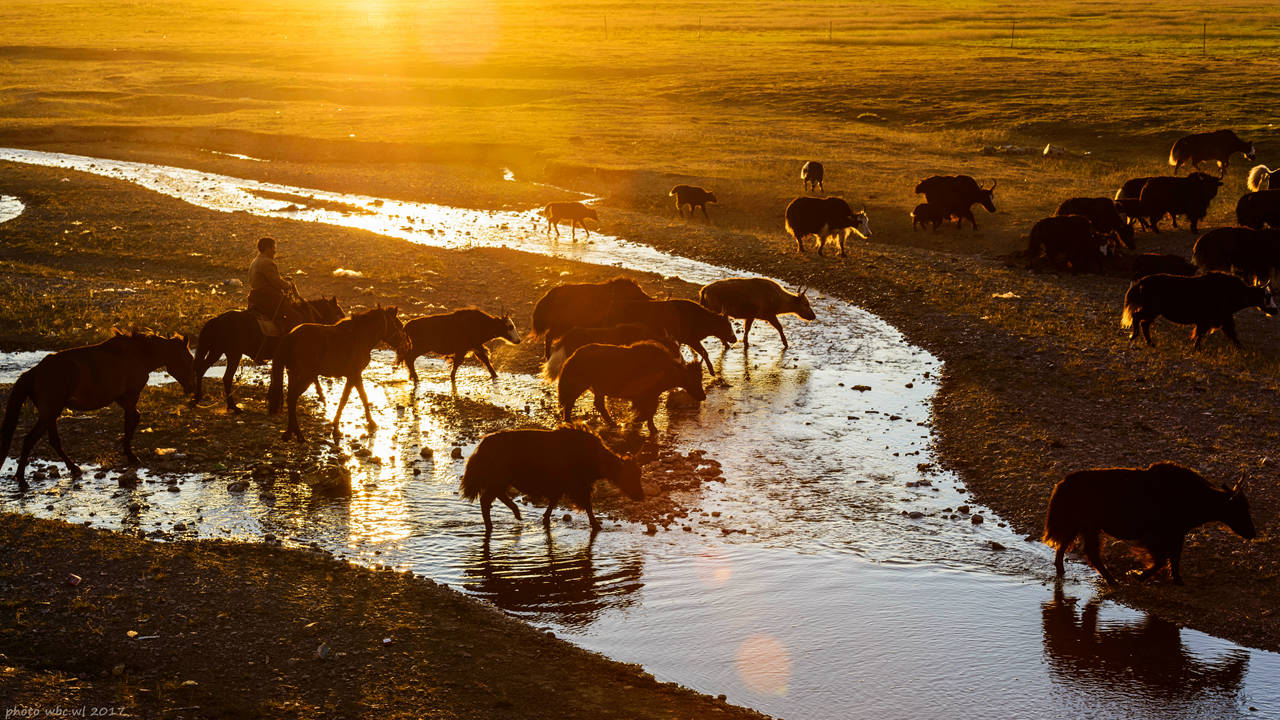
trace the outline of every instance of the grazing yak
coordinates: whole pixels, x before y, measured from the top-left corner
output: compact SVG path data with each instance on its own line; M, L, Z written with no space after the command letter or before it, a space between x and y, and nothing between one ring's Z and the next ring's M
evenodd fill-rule
M1256 152L1253 144L1239 138L1233 131L1225 129L1216 131L1192 134L1181 138L1175 142L1171 149L1168 162L1173 167L1175 175L1183 164L1189 163L1198 170L1202 162L1213 161L1218 164L1220 171L1219 177L1223 176L1228 165L1229 158L1236 153L1243 153L1250 162L1255 159Z
M521 493L548 499L548 505L543 517L543 524L548 526L561 497L566 495L586 512L592 528L601 527L593 512L591 497L594 484L600 478L607 479L632 500L644 500L639 466L629 458L620 457L607 448L594 433L575 427L561 427L555 430L535 429L505 430L484 436L467 462L460 484L460 496L469 501L479 499L486 532L492 531L490 508L495 498L509 507L517 520L522 520L521 513L508 494L512 486Z
M636 412L636 419L647 425L651 435L656 433L654 418L661 394L671 389L683 388L699 403L707 398L702 383L702 364L697 360L685 362L659 343L645 341L626 346L588 344L575 351L563 365L558 381L558 398L564 422L571 422L575 403L584 392L590 390L594 396L594 406L608 425L617 425L606 408L605 397L612 396L630 400Z
M496 338L512 344L519 344L521 339L510 316L495 317L473 307L414 319L404 324L403 331L409 343L397 351L397 362L405 362L411 380L416 386L418 378L414 365L417 358L426 354L452 356L450 382L455 384L458 367L468 354L473 354L488 370L492 380L498 378L484 343Z
M974 230L978 228L971 208L975 204L981 204L988 212L995 213L993 191L997 184L994 180L990 188L983 188L970 176L964 175L956 176L933 176L921 181L915 188L915 194L925 194L927 203L937 208L936 212L945 217L957 217L957 228L961 228L964 220L968 218Z
M1122 216L1115 200L1103 197L1090 198L1086 197L1078 197L1069 199L1060 204L1055 214L1059 216L1074 215L1082 215L1088 217L1095 232L1113 234L1116 240L1128 249L1134 249L1134 231L1132 225Z
M1260 229L1266 226L1280 228L1280 189L1274 190L1264 190L1247 193L1240 198L1236 207L1236 216L1238 224L1256 229Z
M578 202L553 202L546 205L542 211L548 222L547 234L549 234L554 230L556 239L560 238L558 226L561 222L568 222L571 226L571 237L576 243L576 229L581 226L588 239L590 234L585 222L588 219L599 222L596 210Z
M690 300L676 299L630 303L622 310L625 321L647 325L656 332L663 332L681 344L690 346L704 360L711 375L716 375L702 340L713 335L726 346L736 342L732 324L727 316L709 310Z
M822 163L815 161L806 161L801 168L801 177L804 185L805 191L817 191L824 192L823 186L824 170Z
M1174 323L1195 325L1192 335L1195 349L1199 349L1205 336L1215 328L1220 328L1237 347L1242 346L1235 332L1234 314L1244 308L1257 307L1269 316L1280 313L1269 287L1253 287L1234 276L1219 272L1188 277L1160 274L1145 277L1131 285L1125 296L1121 324L1122 329L1131 329L1130 343L1141 334L1149 346L1154 346L1149 333L1150 324L1162 315Z
M1089 268L1099 272L1105 257L1110 254L1110 236L1096 233L1089 218L1083 215L1059 215L1041 219L1032 228L1026 253L1029 263L1033 265L1043 255L1051 264L1064 269L1068 264L1073 272L1082 272Z
M606 327L580 327L569 330L554 343L549 357L543 365L543 376L549 380L554 380L558 378L564 362L576 350L586 344L628 345L647 340L657 342L668 348L672 354L679 354L680 344L665 331L638 323L625 323Z
M1247 177L1246 186L1250 192L1255 192L1269 189L1270 182L1270 178L1275 171L1264 165L1259 165L1252 167Z
M822 256L826 238L838 237L840 246L840 256L845 257L845 240L850 231L865 240L871 236L868 217L865 211L854 212L844 199L836 197L818 198L800 197L792 201L785 210L785 227L795 240L799 253L804 253L803 240L811 235L817 237L817 253Z
M1166 214L1171 215L1175 228L1177 214L1185 215L1189 221L1191 233L1198 232L1198 224L1207 214L1209 205L1222 185L1221 180L1201 172L1194 172L1185 177L1156 177L1150 179L1143 185L1138 204L1142 215L1147 221L1153 231L1159 232L1158 222Z
M1254 285L1267 284L1280 266L1280 230L1256 230L1246 227L1225 227L1209 231L1198 239L1193 249L1193 258L1200 271L1229 271Z
M629 303L649 301L649 297L634 280L619 277L602 283L565 284L551 289L538 300L533 310L531 326L534 336L545 336L544 358L550 356L553 342L570 329L576 327L602 327L624 322L620 316L622 308Z
M718 203L715 193L700 187L681 184L673 187L669 193L669 197L675 197L679 216L684 217L684 207L689 205L689 217L692 218L696 209L701 208L705 218L709 220L706 209L706 203Z
M1058 577L1065 574L1064 555L1076 539L1081 539L1088 562L1110 586L1117 582L1102 561L1100 533L1134 543L1148 552L1153 562L1138 575L1145 580L1167 566L1174 584L1183 585L1179 562L1186 533L1208 522L1221 521L1246 540L1257 536L1247 500L1238 483L1230 490L1216 488L1194 471L1171 462L1158 462L1146 468L1098 468L1071 473L1055 486L1048 505L1043 541L1056 549L1055 566Z
M1141 192L1145 184L1153 177L1139 177L1127 180L1117 192L1114 199L1114 203L1118 212L1127 219L1128 223L1131 227L1134 221L1138 221L1148 231L1151 227L1143 215L1139 201Z
M930 223L935 233L941 225L949 220L949 216L943 213L940 208L929 203L925 202L917 205L911 212L913 231Z
M699 303L712 312L744 320L743 347L749 347L749 332L755 319L763 319L770 323L778 332L784 349L788 347L788 342L778 317L782 314L795 314L809 322L816 318L804 289L795 294L786 291L781 285L767 278L731 278L715 281L702 287L699 294Z
M1131 279L1137 280L1149 275L1162 274L1189 276L1197 274L1197 268L1183 257L1175 254L1145 253L1131 256Z

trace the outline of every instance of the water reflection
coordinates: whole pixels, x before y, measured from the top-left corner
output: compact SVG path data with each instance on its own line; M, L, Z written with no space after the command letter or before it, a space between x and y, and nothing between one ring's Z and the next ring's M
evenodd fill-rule
M1204 704L1205 717L1224 717L1236 714L1251 654L1242 649L1232 649L1213 659L1196 654L1183 642L1181 627L1153 615L1143 614L1134 622L1100 620L1104 602L1100 597L1091 597L1077 614L1078 599L1065 594L1062 584L1058 582L1052 599L1042 604L1044 651L1052 681L1094 699L1101 693L1143 697L1176 706L1186 703Z
M511 538L492 540L488 535L469 551L464 561L464 587L471 593L488 600L503 610L537 621L553 622L566 628L580 630L588 626L605 612L623 610L639 603L637 591L643 587L644 557L638 549L611 555L605 563L599 563L592 554L597 533L590 533L585 543L576 544L558 540L553 532L522 533L518 531Z

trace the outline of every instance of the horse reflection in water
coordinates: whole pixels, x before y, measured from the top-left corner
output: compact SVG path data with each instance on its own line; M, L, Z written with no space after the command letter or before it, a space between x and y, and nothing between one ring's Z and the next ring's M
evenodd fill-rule
M470 593L491 602L503 610L532 621L547 619L572 629L584 629L606 611L625 608L638 604L644 566L642 553L633 552L611 559L606 567L599 567L593 557L594 533L582 544L569 550L549 532L545 534L545 556L535 547L520 547L520 535L492 552L490 539L487 535L480 546L469 553L464 566L464 585Z
M1079 687L1085 695L1096 696L1101 689L1113 689L1116 696L1145 705L1132 708L1130 716L1199 717L1229 717L1237 714L1239 697L1249 661L1248 652L1232 651L1215 660L1195 656L1183 642L1179 626L1149 614L1136 623L1098 622L1102 601L1096 597L1089 600L1077 617L1076 598L1067 598L1059 581L1052 600L1042 605L1042 622L1045 656L1053 678L1064 685Z

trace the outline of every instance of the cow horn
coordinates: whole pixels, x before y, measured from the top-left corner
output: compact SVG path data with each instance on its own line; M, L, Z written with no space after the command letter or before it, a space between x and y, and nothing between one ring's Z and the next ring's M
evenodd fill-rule
M992 191L995 189L995 188L998 182L997 180L993 180L992 187L988 189Z
M1240 494L1245 479L1245 475L1242 471L1240 478L1231 489L1231 493L1234 495Z

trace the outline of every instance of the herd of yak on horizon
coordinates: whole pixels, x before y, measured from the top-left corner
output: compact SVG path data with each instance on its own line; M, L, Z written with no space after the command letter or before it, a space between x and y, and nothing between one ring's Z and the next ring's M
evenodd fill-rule
M521 519L510 489L547 501L544 525L563 496L585 509L593 529L599 527L591 502L593 482L605 477L632 499L644 498L637 462L609 450L597 434L572 421L574 404L588 390L602 421L614 426L605 398L629 399L640 424L657 433L653 420L663 392L681 389L697 402L705 399L702 368L716 374L702 340L715 336L726 348L737 340L730 318L744 320L744 347L754 320L767 321L788 345L779 314L816 319L804 289L796 294L765 278L728 278L703 286L697 300L651 298L632 280L620 278L600 283L563 284L548 291L533 307L532 336L544 339L544 376L558 388L560 428L504 430L484 437L466 463L459 491L466 500L479 500L486 531L491 531L490 505L498 499ZM103 343L53 352L19 377L10 392L0 432L0 459L6 458L25 403L35 405L36 421L22 442L15 478L21 489L33 445L44 435L74 478L83 472L64 452L56 423L63 410L94 410L116 403L124 409L123 455L137 465L131 439L139 422L138 398L151 372L163 367L199 404L204 373L225 355L224 392L228 411L238 412L232 383L242 357L272 362L267 404L272 415L287 407L286 439L304 439L297 417L298 398L322 376L346 378L331 429L336 443L342 413L352 388L360 395L369 427L375 426L361 376L378 344L390 345L416 385L415 359L428 354L452 357L451 382L470 353L496 378L485 343L495 339L518 344L522 339L511 317L464 309L401 322L396 308L379 306L347 316L332 298L298 302L298 311L309 320L277 336L250 310L229 311L205 323L191 355L189 337L118 331ZM1026 262L1075 272L1099 271L1110 258L1125 257L1134 279L1124 298L1122 326L1151 344L1149 327L1157 317L1192 326L1196 349L1214 328L1239 346L1232 315L1247 307L1278 313L1268 282L1280 265L1280 189L1269 189L1271 171L1261 164L1252 169L1236 209L1239 226L1213 229L1197 239L1190 262L1178 255L1125 253L1134 248L1135 224L1157 233L1162 218L1184 216L1194 233L1221 185L1230 157L1239 152L1254 161L1254 147L1229 130L1185 136L1173 145L1169 158L1174 176L1132 178L1113 197L1071 197L1030 230ZM1043 540L1056 549L1055 567L1062 576L1064 553L1079 539L1089 562L1109 585L1116 582L1101 558L1100 533L1134 543L1152 556L1143 578L1167 568L1173 582L1181 585L1179 562L1185 533L1206 522L1221 521L1246 540L1255 536L1248 503L1238 483L1230 490L1215 487L1193 470L1166 461L1143 468L1096 468L1069 474L1052 490ZM809 195L823 192L824 166L811 160L800 169L806 192L787 206L783 222L801 254L812 237L820 256L828 239L837 239L842 257L848 237L870 238L869 217L840 198ZM926 199L912 211L913 229L967 221L975 230L974 204L995 213L994 190L965 175L924 178L914 189ZM572 238L597 211L581 203L560 202L542 208L549 234L568 221ZM670 192L682 217L718 201L714 193L698 186L676 185ZM1206 161L1218 164L1218 177L1199 171ZM680 347L689 345L699 357L685 362ZM1176 174L1187 163L1196 169L1184 178Z

